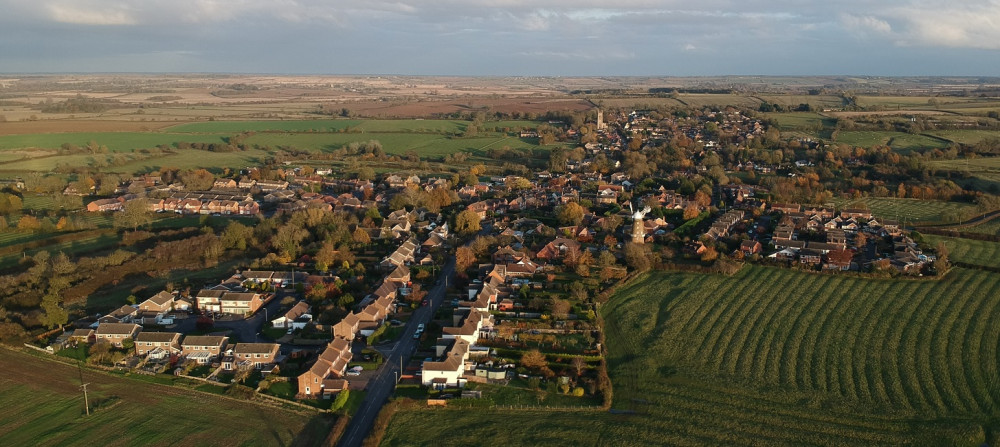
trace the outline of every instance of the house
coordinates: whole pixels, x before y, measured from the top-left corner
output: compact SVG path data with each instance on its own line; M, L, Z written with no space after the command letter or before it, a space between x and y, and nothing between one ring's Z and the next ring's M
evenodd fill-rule
M218 358L223 354L225 348L228 343L228 338L221 336L201 336L189 335L184 338L181 344L181 348L182 354L190 360L195 361L200 364L207 364Z
M341 321L335 324L332 329L332 334L334 338L343 338L347 340L353 340L357 334L360 328L361 321L357 313L350 313L344 317Z
M162 358L171 354L175 354L181 352L181 334L176 332L140 332L135 338L135 350L137 355L142 356L150 355L154 358Z
M540 250L536 254L536 258L548 260L562 259L568 256L574 256L580 251L580 243L574 240L565 238L557 238L547 244Z
M438 390L450 387L460 387L465 385L466 381L463 377L465 373L465 362L469 356L470 346L468 342L462 339L445 340L446 348L443 361L428 361L423 363L421 377L421 383L425 386L431 386Z
M153 312L161 314L173 310L173 307L175 298L173 294L165 291L161 291L152 297L139 304L138 310L141 312Z
M87 206L87 212L96 212L119 211L123 209L124 205L124 200L117 198L111 198L107 199L101 199L90 202Z
M740 251L746 256L751 256L760 253L762 249L762 245L758 241L750 240L744 240L740 246Z
M829 270L836 270L845 271L850 270L854 252L850 250L836 250L828 252L826 261L823 266L824 269Z
M122 347L125 340L134 340L135 336L142 330L140 325L132 323L100 323L97 328L95 335L97 342L107 342L116 347Z
M347 383L343 378L347 365L353 357L349 341L341 338L334 338L320 354L314 364L306 371L298 376L298 398L312 398L323 397L327 398L347 388Z
M70 335L68 340L69 342L78 343L82 342L85 343L92 343L96 341L96 337L94 329L85 328L83 329L75 329Z
M123 306L113 311L99 320L101 322L119 322L124 323L131 322L134 318L138 316L138 310L134 307L127 305L123 305Z
M277 363L278 359L279 345L275 343L237 343L233 350L232 358L227 356L223 361L223 368L230 371L245 368L263 369L265 366Z
M418 246L414 241L409 239L404 242L392 253L388 256L379 264L382 269L387 270L391 270L397 267L415 262L415 254L417 251Z
M271 296L253 292L231 292L226 290L206 289L201 289L195 297L197 308L205 312L214 312L247 316L256 312Z
M299 301L290 309L285 313L272 321L273 327L280 328L302 329L312 320L311 311L311 307L304 301Z
M232 179L217 179L213 184L213 189L234 189L238 188L238 184L236 180Z

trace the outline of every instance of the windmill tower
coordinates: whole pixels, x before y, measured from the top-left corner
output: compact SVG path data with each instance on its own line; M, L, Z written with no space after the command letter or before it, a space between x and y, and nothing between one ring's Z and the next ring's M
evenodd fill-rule
M631 242L637 244L643 244L645 239L645 233L643 219L645 215L651 211L650 207L646 206L642 211L633 211L633 220ZM629 203L630 211L633 210L631 203Z

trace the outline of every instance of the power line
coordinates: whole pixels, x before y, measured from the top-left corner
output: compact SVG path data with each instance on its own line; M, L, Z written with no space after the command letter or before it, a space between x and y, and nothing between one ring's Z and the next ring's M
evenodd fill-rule
M83 378L83 373L82 366L78 361L78 367L80 375L81 386L80 387L83 391L85 402L85 411L87 416L89 416L89 400L88 396L87 387L90 383L84 383Z

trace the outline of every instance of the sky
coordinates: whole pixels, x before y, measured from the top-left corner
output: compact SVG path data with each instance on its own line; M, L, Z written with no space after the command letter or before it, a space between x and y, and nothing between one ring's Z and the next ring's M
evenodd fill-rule
M889 76L928 75L1000 76L1000 0L846 0L824 1L798 0L532 0L37 0L0 0L0 72L215 72L222 73L561 76L856 75Z

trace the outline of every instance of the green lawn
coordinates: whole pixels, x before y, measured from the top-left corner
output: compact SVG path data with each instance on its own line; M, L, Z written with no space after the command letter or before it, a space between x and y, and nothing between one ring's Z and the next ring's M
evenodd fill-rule
M207 394L84 370L83 375L88 387L91 410L91 416L84 415L82 394L79 389L81 374L76 367L37 358L27 354L4 351L0 359L0 444L8 446L177 445L235 445L256 446L287 445L297 440L308 445L320 442L325 435L325 424L310 423L310 416L279 409L216 397Z
M979 445L999 434L994 423L1000 415L1000 374L997 369L1000 334L1000 274L956 269L941 281L872 280L842 276L811 274L785 269L750 266L733 276L653 272L621 290L601 309L606 323L609 371L614 387L614 409L624 414L533 411L422 409L398 412L385 436L385 445L464 445L483 439L513 445Z

